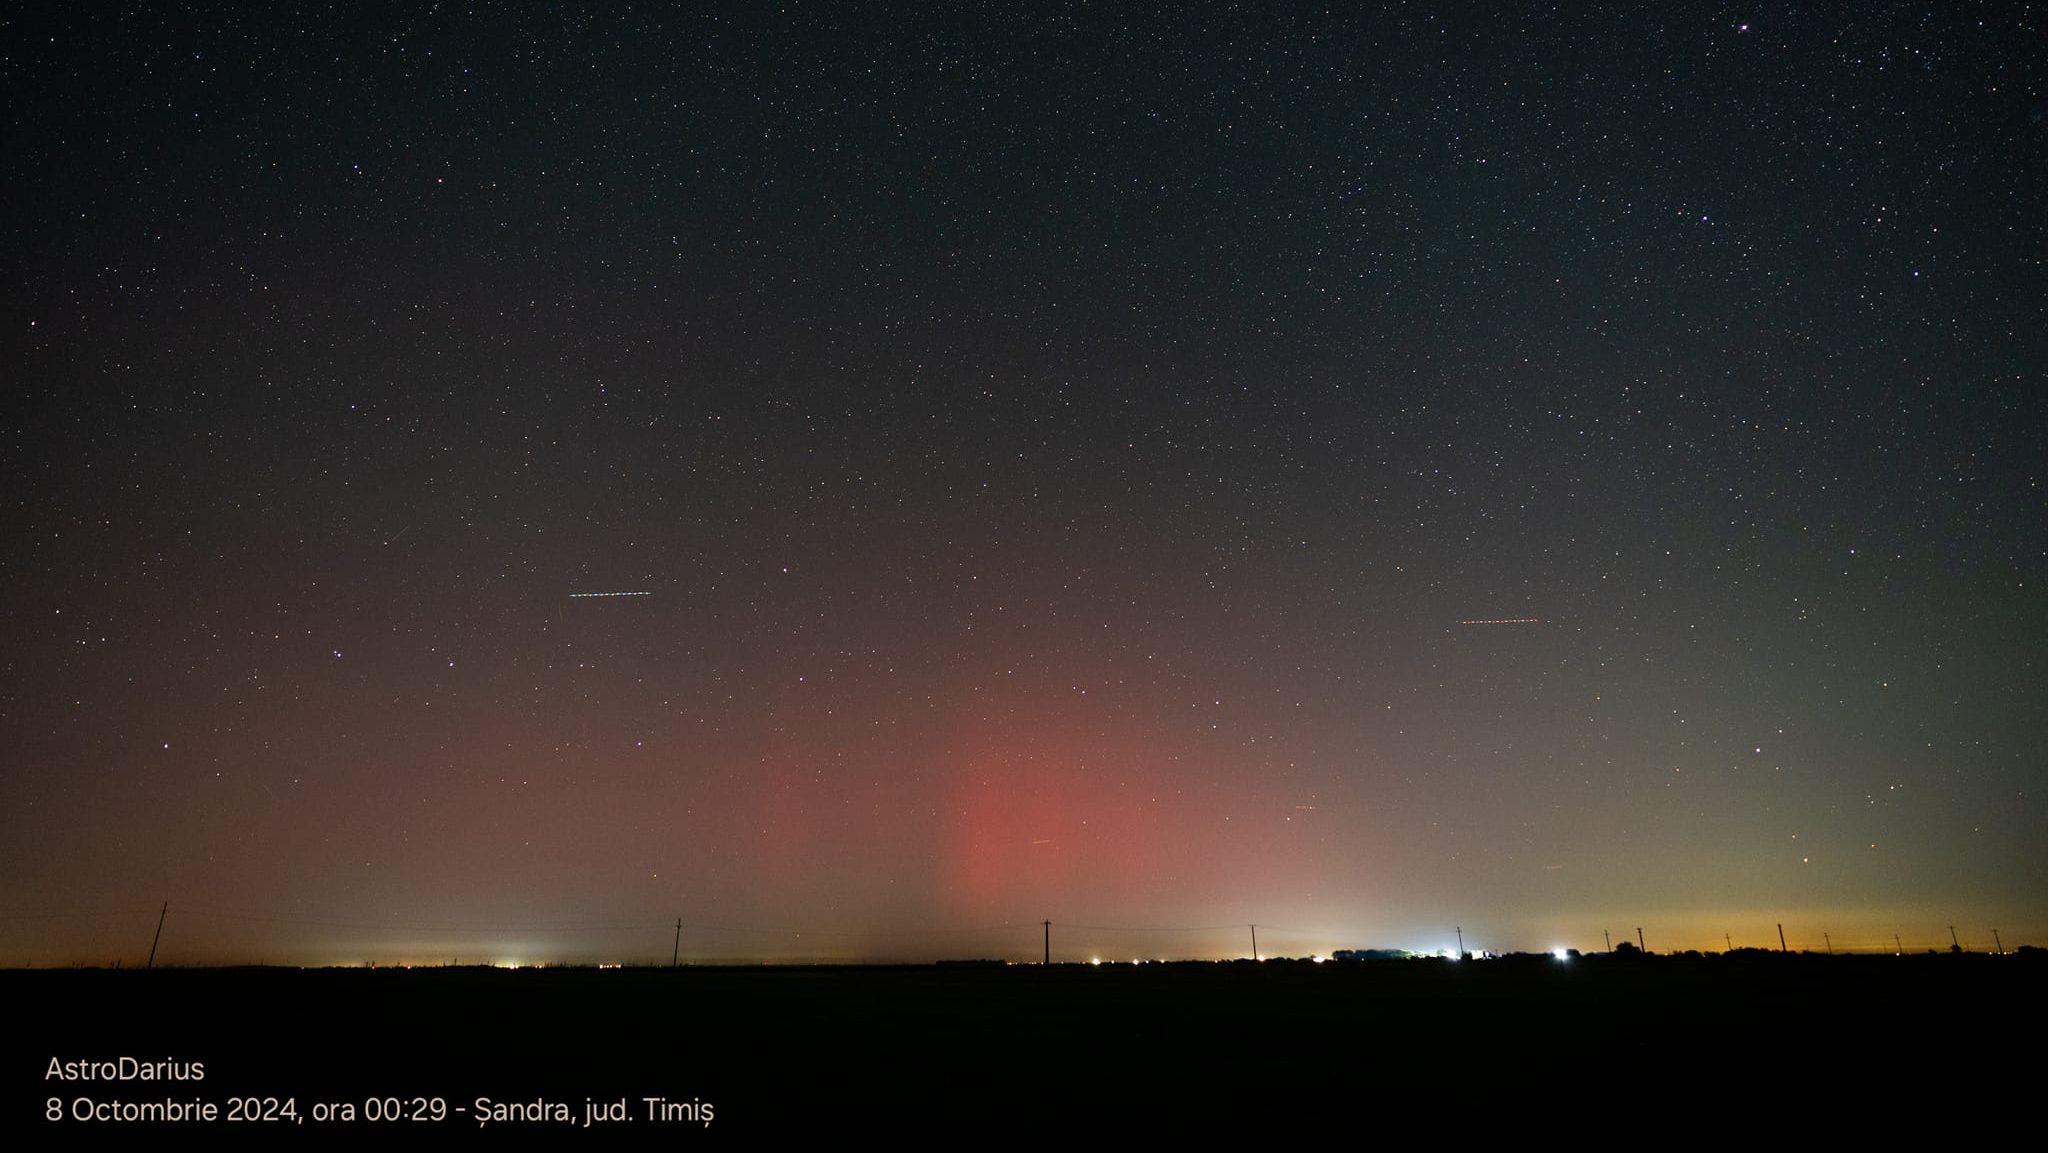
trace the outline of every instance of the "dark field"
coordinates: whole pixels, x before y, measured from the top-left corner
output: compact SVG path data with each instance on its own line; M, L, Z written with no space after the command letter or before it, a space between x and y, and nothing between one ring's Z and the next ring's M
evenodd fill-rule
M208 1140L473 1143L497 1148L740 1144L780 1134L1092 1145L1105 1136L1256 1134L1265 1141L1417 1144L1554 1141L1605 1144L1903 1136L1902 1124L1975 1139L2036 1129L2043 957L2019 956L1616 958L1105 966L799 968L7 971L7 1128L28 1131L37 1147L86 1141L143 1147L172 1132ZM207 1099L224 1111L218 1122L43 1121L50 1097L62 1104ZM203 1082L46 1080L50 1062L123 1058L205 1064ZM477 1100L566 1105L572 1120L514 1120L478 1126ZM298 1120L226 1122L230 1098L289 1098ZM631 1118L583 1127L588 1103L617 1106ZM314 1119L318 1103L353 1106L355 1120ZM366 1118L387 1097L407 1121ZM650 1120L649 1096L687 1107Z

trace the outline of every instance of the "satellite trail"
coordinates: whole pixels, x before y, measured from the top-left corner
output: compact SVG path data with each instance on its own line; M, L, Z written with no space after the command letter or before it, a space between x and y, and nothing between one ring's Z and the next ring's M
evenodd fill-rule
M1542 623L1540 618L1506 618L1502 619L1473 619L1461 620L1457 623L1461 625L1504 625Z
M652 594L646 591L614 591L612 592L589 592L568 594L569 599L612 598L625 597L644 597Z

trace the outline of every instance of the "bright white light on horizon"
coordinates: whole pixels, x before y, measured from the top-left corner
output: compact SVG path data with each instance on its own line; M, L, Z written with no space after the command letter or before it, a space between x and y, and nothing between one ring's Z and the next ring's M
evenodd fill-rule
M1556 947L1551 951L1553 956L1560 961L1568 960L1568 950L1563 947Z

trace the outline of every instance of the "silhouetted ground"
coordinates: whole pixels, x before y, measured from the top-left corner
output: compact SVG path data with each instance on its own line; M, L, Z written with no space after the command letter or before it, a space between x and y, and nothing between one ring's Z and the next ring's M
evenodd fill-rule
M2035 1106L2025 1086L2041 1045L2043 956L1616 958L1089 966L815 968L12 971L0 975L13 1019L6 1033L8 1128L29 1130L37 1148L76 1140L141 1146L174 1131L205 1139L453 1142L498 1147L743 1143L772 1134L1091 1144L1107 1136L1259 1134L1266 1140L1422 1143L1561 1141L1621 1144L1900 1135L1911 1119L1974 1138L2032 1131ZM291 1097L301 1122L44 1122L45 1103L182 1100ZM63 1082L44 1079L50 1061L125 1057L205 1063L204 1082ZM568 1105L572 1123L525 1121L477 1126L477 1100ZM647 1096L713 1105L711 1125L647 1120ZM407 1113L449 1109L442 1122L366 1120L370 1098L396 1098ZM623 1101L634 1120L581 1129L587 1101ZM356 1121L314 1121L319 1102L354 1104Z

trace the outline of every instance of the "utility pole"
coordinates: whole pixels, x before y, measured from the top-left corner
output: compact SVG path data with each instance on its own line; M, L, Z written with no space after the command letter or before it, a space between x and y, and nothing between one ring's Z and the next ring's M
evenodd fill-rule
M677 967L679 959L679 949L681 922L679 917L675 926L675 939L672 951L672 959L671 968Z
M1957 952L1961 952L1959 941L1956 936L1955 926L1950 925L1953 949Z
M1252 948L1253 958L1255 962L1259 960L1259 955L1256 936L1256 925L1252 923L1249 927L1251 931Z
M164 919L167 914L168 902L165 901L160 912L160 919L153 939L148 962L146 968L153 969L153 961L160 940Z
M1456 930L1459 946L1459 956L1461 960L1465 955L1465 951L1462 940L1462 927L1457 925Z
M1777 929L1781 944L1781 953L1788 952L1783 931L1782 923L1777 923Z
M1826 950L1828 955L1832 956L1831 936L1828 932L1824 931L1824 941L1826 945Z
M1605 946L1607 952L1612 952L1612 945L1609 930L1603 928L1603 939Z
M1643 932L1641 927L1637 927L1639 950L1645 954L1647 954L1646 944L1643 937Z
M1897 951L1897 955L1903 956L1903 948L1902 941L1898 933L1895 932L1895 946Z
M1993 929L1994 939L1999 955L2003 954L2002 940L1997 929Z
M1049 966L1050 962L1049 932L1051 923L1048 919L1042 922L1044 929L1044 964Z
M1732 953L1732 936L1729 934L1724 932L1724 941L1727 947L1727 951Z

